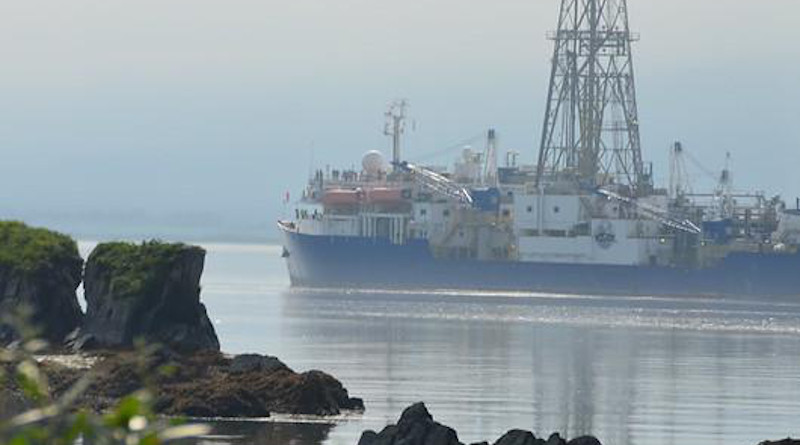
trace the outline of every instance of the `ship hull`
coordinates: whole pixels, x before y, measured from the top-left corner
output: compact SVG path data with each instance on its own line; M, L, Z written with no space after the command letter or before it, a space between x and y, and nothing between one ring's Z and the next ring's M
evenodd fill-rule
M740 253L732 254L714 267L701 269L649 266L625 266L460 260L448 260L433 258L426 240L418 240L402 245L393 245L388 240L350 237L305 235L283 228L284 254L293 286L314 287L398 289L440 289L629 296L698 297L725 297L787 300L800 298L800 254L772 254Z

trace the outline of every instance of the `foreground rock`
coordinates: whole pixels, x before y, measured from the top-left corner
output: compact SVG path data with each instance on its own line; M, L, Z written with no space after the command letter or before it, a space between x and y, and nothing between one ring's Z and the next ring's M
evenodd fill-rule
M363 432L357 445L392 445L396 444L411 445L463 445L459 440L454 430L435 421L423 403L417 403L405 409L396 425L390 425L386 427L379 433L370 430ZM557 434L553 434L546 440L534 436L532 432L521 430L511 430L496 441L493 445L602 445L596 438L589 436L577 438L567 442Z
M0 388L0 419L7 419L33 408L35 406L33 402L26 398L21 389L7 385L6 387Z
M112 348L130 348L136 340L166 345L183 351L220 350L219 342L204 305L200 301L200 280L204 265L205 251L198 247L181 244L168 244L152 241L138 245L118 242L98 245L90 255L86 265L84 283L87 312L81 331L71 340L75 349Z
M19 222L0 221L0 315L4 318L0 322L0 344L7 344L19 338L21 334L17 325L9 321L14 318L28 326L38 330L38 336L56 345L60 345L65 336L79 326L82 316L76 295L76 290L81 280L83 261L79 255L76 243L67 236L44 229L29 227Z
M214 351L198 352L190 354L176 353L163 349L145 359L133 352L114 353L101 359L88 370L70 369L54 362L44 361L43 368L56 395L63 394L81 377L90 372L92 383L79 399L78 404L96 411L103 411L114 405L123 397L141 388L147 388L156 396L155 409L160 414L200 417L265 417L273 413L317 415L336 415L345 410L363 410L363 401L349 397L348 392L336 378L319 371L297 373L275 357L255 355L243 355L230 358Z
M459 440L454 430L435 421L428 411L424 404L420 402L410 406L404 410L397 424L387 426L379 433L369 430L363 432L357 445L463 445ZM602 445L598 439L592 436L579 437L568 441L560 437L558 433L552 434L548 439L538 438L530 431L514 429L509 431L493 443L493 445ZM774 442L768 441L762 442L758 445L800 445L800 440L786 439ZM479 442L472 445L489 445L489 442Z

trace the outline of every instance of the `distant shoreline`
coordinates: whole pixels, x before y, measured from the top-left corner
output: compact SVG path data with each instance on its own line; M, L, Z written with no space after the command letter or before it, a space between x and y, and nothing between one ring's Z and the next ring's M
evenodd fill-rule
M108 221L101 218L94 222L78 221L68 218L30 217L13 213L0 215L0 219L24 221L33 226L46 227L68 235L77 240L107 241L114 240L137 241L144 239L158 239L170 242L184 242L188 240L205 243L258 244L277 244L280 238L274 221L258 221L251 225L223 224L212 222L199 221L194 225L154 221L140 221L132 220L128 222L120 220Z

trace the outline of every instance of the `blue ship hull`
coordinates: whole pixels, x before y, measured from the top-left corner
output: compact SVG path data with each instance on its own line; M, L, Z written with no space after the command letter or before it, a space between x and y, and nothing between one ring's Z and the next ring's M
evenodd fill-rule
M365 238L306 235L283 229L284 249L292 285L306 287L417 289L450 289L492 291L509 291L601 295L685 297L738 297L787 300L800 298L800 254L740 253L731 254L713 268L696 269L650 266L625 266L455 260L436 259L432 256L427 241L416 240L404 245L393 245L388 240Z

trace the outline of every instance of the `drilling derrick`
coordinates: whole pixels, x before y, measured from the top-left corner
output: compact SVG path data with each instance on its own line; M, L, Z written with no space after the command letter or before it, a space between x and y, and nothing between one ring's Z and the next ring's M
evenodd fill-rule
M642 160L631 45L636 40L629 28L626 0L562 0L558 29L551 37L555 44L550 84L537 170L537 186L557 181L574 181L586 187L602 187L616 184L628 188L627 194L631 196L646 194L651 186L651 176L645 173Z

